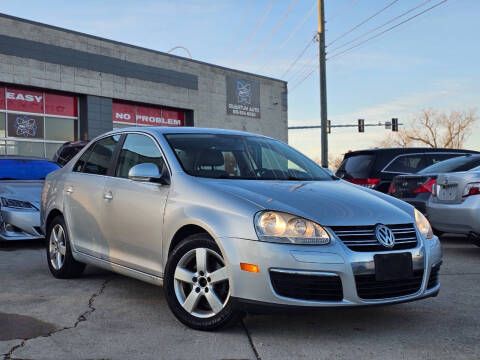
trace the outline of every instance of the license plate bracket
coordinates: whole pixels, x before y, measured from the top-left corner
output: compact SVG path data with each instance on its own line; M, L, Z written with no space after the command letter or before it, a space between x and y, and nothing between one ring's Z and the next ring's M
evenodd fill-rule
M395 253L393 254L378 254L374 255L375 272L375 276L377 281L386 281L413 278L413 262L411 253Z

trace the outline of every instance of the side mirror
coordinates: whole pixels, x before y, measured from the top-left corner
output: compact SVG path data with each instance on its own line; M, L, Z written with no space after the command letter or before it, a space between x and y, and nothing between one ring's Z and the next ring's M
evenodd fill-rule
M169 185L170 183L169 178L161 174L159 170L157 165L153 163L143 163L134 166L129 170L128 177L130 180L144 182L148 182L159 183L163 185Z

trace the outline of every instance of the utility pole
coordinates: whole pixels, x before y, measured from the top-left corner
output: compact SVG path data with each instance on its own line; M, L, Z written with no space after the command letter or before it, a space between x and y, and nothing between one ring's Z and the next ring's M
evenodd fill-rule
M324 0L318 0L318 31L319 53L319 66L320 94L321 125L321 159L323 167L328 167L328 136L327 125L328 121L327 116L327 104L326 81L326 63L325 40Z

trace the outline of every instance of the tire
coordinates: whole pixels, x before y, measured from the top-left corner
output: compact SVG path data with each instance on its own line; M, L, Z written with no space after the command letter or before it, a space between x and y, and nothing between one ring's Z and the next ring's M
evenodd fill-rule
M469 237L473 244L480 247L480 236L477 234L473 233L472 235L471 233Z
M76 261L73 257L71 250L70 242L65 222L62 216L56 216L48 226L46 236L46 249L47 261L50 271L54 277L62 279L74 278L79 277L83 272L86 264Z
M187 326L196 330L211 331L224 327L232 326L240 321L245 314L233 308L230 296L230 288L226 264L216 243L208 234L196 234L186 237L172 252L165 267L164 286L166 299L170 309L178 320Z
M444 233L443 231L440 231L436 229L432 229L434 234L435 235L440 238Z

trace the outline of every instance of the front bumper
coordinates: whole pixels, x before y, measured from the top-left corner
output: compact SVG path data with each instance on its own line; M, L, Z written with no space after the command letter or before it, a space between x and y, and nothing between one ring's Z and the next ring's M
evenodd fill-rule
M5 240L34 240L44 238L40 228L40 216L39 211L13 209L4 207L2 207L0 211L0 241Z
M469 196L462 203L456 204L441 203L430 201L427 204L427 216L433 228L443 232L459 234L469 234L473 232L480 235L480 224L479 220L480 208L480 196Z
M358 295L355 276L375 274L374 258L375 252L355 252L350 250L336 237L332 235L332 241L329 245L319 246L308 246L277 244L233 238L220 238L223 253L229 264L231 297L237 303L257 303L274 307L280 306L309 308L316 307L343 307L375 305L404 302L437 295L440 287L439 283L429 287L428 283L432 267L438 267L442 260L442 252L440 243L437 237L423 242L417 231L418 242L417 247L408 250L386 251L381 254L404 252L412 253L413 271L423 271L419 290L411 294L404 296L386 298L364 299ZM274 289L271 278L271 270L322 276L336 276L340 277L343 294L343 299L336 301L315 301L289 297L279 295ZM253 273L242 271L239 266L241 262L259 265L259 273Z

